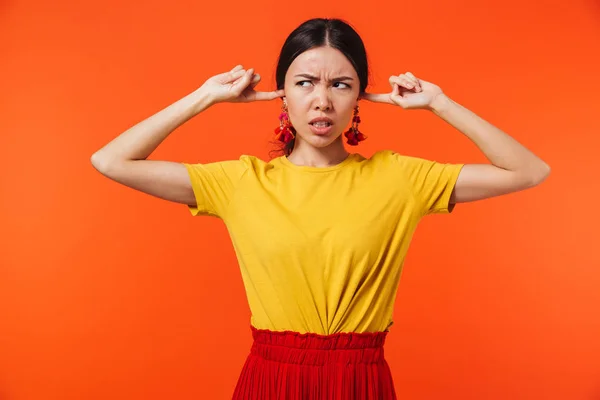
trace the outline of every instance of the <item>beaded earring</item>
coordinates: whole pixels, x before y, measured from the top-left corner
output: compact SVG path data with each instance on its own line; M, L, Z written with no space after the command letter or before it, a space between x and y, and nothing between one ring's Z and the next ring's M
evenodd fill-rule
M359 144L359 142L366 140L367 136L360 132L357 125L361 122L359 114L359 109L358 104L354 110L354 114L352 120L352 125L344 134L347 139L347 143L352 146L355 146Z
M292 131L292 127L291 123L289 119L288 111L286 102L284 101L282 105L282 111L279 116L280 126L275 129L275 139L287 144L292 141L295 137Z

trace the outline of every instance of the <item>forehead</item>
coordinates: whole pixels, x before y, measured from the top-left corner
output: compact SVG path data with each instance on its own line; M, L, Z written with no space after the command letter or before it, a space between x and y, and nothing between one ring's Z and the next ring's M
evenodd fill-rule
M289 68L288 73L292 76L297 73L308 73L314 75L336 76L338 75L357 76L356 72L350 62L343 53L338 50L331 47L320 47L308 50L298 56L292 63Z

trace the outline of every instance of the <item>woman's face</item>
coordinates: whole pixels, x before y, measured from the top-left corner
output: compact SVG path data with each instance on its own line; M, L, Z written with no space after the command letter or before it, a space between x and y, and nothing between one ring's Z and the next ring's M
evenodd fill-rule
M358 103L360 84L357 73L351 63L339 50L327 46L310 49L298 56L291 64L286 74L284 86L285 100L287 102L290 121L297 133L296 139L302 140L315 147L325 147L331 144L342 134L352 117L354 108ZM314 118L325 117L330 120L331 126L311 123Z

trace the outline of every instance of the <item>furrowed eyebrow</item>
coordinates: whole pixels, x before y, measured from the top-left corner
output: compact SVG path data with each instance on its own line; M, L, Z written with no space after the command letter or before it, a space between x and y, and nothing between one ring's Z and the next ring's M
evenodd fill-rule
M297 74L299 75L295 75L295 77L302 77L313 80L318 80L320 79L316 77L309 74ZM342 76L333 79L330 81L338 81L349 80L353 80L353 78L346 76Z

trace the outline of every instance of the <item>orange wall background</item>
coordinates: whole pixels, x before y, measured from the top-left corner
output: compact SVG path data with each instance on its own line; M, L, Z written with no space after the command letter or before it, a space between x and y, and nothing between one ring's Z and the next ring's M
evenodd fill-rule
M145 195L103 178L90 164L91 154L124 130L199 87L208 78L241 63L264 76L258 88L273 90L276 58L286 36L303 20L317 16L340 17L352 23L366 42L373 78L370 92L389 92L388 76L409 71L442 87L448 95L515 137L552 166L551 176L540 187L502 197L458 206L452 216L430 216L424 219L413 240L399 289L393 326L385 349L400 399L486 399L581 400L600 399L600 264L598 226L598 172L600 88L600 4L591 0L525 2L513 0L490 4L474 0L375 4L355 1L253 2L146 1L58 2L6 0L0 3L0 191L0 400L85 400L229 399L251 344L248 308L234 253L224 225L217 218L192 218L185 207ZM149 158L206 163L251 154L267 158L280 102L244 104L218 104L181 127ZM362 129L370 138L355 150L367 156L383 148L446 162L486 162L484 155L464 136L429 112L362 102Z

